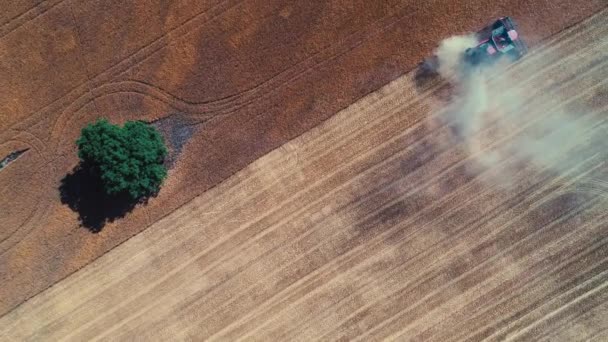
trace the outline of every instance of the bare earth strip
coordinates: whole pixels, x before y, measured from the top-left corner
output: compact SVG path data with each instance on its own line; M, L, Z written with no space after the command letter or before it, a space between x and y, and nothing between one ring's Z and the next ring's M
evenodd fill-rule
M584 116L596 124L588 126L579 144L554 157L552 164L561 165L559 174L519 164L514 158L505 158L493 169L470 168L480 157L452 139L450 128L437 118L439 83L424 90L416 89L412 75L406 75L357 102L309 132L275 150L77 272L0 318L1 337L11 340L159 340L191 339L230 340L405 340L602 340L608 333L607 309L608 291L608 241L606 217L605 153L587 153L587 138L603 134L607 127L608 9L561 33L509 71L530 102L530 120L507 134L496 136L484 149L499 148L526 128L553 113L534 109L588 104L590 111ZM509 188L492 181L500 168L516 168ZM556 90L564 96L547 105L539 95Z

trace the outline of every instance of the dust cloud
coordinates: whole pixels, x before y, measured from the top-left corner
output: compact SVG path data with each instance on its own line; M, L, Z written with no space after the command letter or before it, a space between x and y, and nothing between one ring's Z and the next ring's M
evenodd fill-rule
M523 164L535 170L553 172L560 176L572 172L574 166L608 150L597 127L600 120L574 100L574 105L554 92L545 92L538 84L544 77L539 73L546 58L536 58L533 63L522 59L519 72L512 73L508 70L509 61L490 66L466 67L463 59L465 50L476 45L475 35L464 35L449 38L441 42L435 53L439 63L437 73L452 84L454 92L443 115L444 119L450 123L461 142L474 158L474 168L492 169L496 177L491 177L494 183L498 178L503 185L511 186ZM524 82L515 75L530 77L538 81Z

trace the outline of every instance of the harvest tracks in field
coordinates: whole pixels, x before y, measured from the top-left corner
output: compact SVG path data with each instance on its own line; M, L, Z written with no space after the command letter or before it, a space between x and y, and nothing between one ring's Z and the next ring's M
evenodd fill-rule
M353 104L315 128L264 156L92 263L0 318L3 333L16 339L128 339L133 338L235 340L355 340L412 339L446 341L469 340L573 340L606 338L608 244L605 207L606 151L601 141L607 128L605 101L592 99L605 91L608 62L602 57L608 43L605 24L608 9L552 38L520 63L504 72L522 92L527 115L516 117L517 127L494 134L497 127L513 123L510 116L496 118L474 136L455 136L442 101L435 97L444 87L439 83L420 89L412 72ZM554 147L560 152L541 164L523 163L518 155L506 155L490 167L478 163L488 151L501 150L533 127L542 126L562 108L579 108L593 102L574 122L584 122L577 142ZM484 143L476 150L468 149L466 139L481 137ZM507 188L499 181L503 170L512 170ZM492 86L501 86L497 78Z

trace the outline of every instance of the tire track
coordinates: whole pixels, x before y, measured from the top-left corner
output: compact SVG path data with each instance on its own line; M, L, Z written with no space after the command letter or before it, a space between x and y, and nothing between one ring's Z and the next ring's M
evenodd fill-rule
M27 10L12 18L8 21L0 25L0 39L14 31L20 27L42 15L60 4L66 0L45 0Z

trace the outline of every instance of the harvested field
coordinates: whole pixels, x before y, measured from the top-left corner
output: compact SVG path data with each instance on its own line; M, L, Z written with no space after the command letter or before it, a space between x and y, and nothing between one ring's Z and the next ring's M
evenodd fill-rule
M0 316L84 266L292 138L297 137L355 101L415 67L444 37L476 29L490 18L507 13L517 18L523 34L532 46L606 6L606 0L591 0L574 5L569 1L492 1L472 0L443 3L436 1L321 1L168 1L68 0L26 1L11 1L0 16L0 90L0 157L25 148L29 151L0 171L1 207L0 220ZM118 123L131 119L154 120L183 112L183 119L198 128L180 154L160 195L147 205L106 224L97 235L78 227L83 215L62 204L59 188L66 176L77 172L74 141L83 125L103 115ZM99 220L107 219L98 212Z
M328 120L254 162L106 254L0 318L3 337L19 340L161 339L260 340L484 340L602 341L608 339L608 252L606 142L608 103L608 61L606 57L608 8L585 21L559 33L536 48L523 62L501 71L487 86L499 89L505 79L520 91L522 107L504 109L508 112L473 135L482 143L473 151L469 139L455 138L440 80L419 85L412 71L351 105ZM576 144L566 138L536 164L509 149L535 128L541 128L540 141L553 134L543 126L562 111L575 110ZM489 166L484 157L498 151L501 157ZM523 110L525 115L512 116L511 110Z

